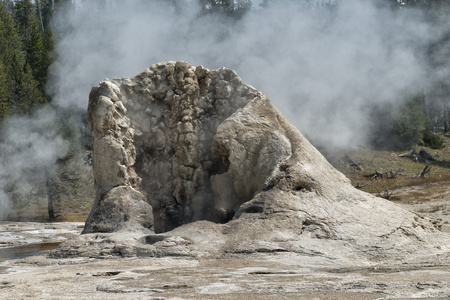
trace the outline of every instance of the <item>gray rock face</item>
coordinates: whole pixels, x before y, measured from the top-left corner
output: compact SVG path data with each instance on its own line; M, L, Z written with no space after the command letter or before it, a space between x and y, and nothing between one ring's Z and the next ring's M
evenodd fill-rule
M386 261L427 261L437 258L447 260L450 247L450 237L439 232L429 220L401 208L393 203L354 189L346 177L333 168L326 160L270 102L265 95L242 82L235 72L225 68L211 71L201 67L193 67L183 62L169 62L152 66L134 78L105 80L90 93L89 114L94 146L93 162L97 191L97 198L86 224L85 233L121 231L125 229L152 228L157 232L167 232L163 235L143 234L132 241L124 240L125 235L86 235L80 239L99 254L100 239L107 249L122 249L122 255L128 256L138 252L153 255L214 256L265 253L291 253L302 256L315 257L315 262L361 264ZM56 255L64 256L74 251L73 243L60 246ZM151 219L150 208L143 203L149 203L153 209L154 223ZM77 251L83 255L90 252L82 247Z
M106 232L104 233L114 232L122 230L140 230L153 228L153 214L152 207L144 200L144 196L139 192L128 186L119 186L112 189L106 194L103 197L90 217L90 222L86 224L83 233L94 232Z
M234 155L240 155L234 148L245 145L230 144L226 137L227 126L222 126L224 132L214 140L219 125L234 112L254 99L265 98L263 94L244 84L233 71L226 69L211 71L201 67L195 68L183 62L172 62L153 66L134 78L105 81L92 90L90 97L89 116L94 142L94 168L97 190L97 199L95 207L112 187L123 185L141 191L153 208L155 219L155 230L158 232L170 230L185 223L205 219L209 220L226 221L232 217L241 203L251 199L264 182L262 174L252 180L253 175L248 177L249 181L245 183L240 180L232 182L231 174L217 175L224 173L228 169L233 172L243 167L249 176L257 171L269 172L276 162L276 158L270 156L278 151L279 145L282 153L284 145L269 144L265 154L266 160L260 162L256 169L251 169L256 157L239 157L229 166L228 156L230 151L234 151ZM248 132L239 139L265 138L255 132ZM87 223L94 219L92 214ZM238 167L236 163L245 163Z

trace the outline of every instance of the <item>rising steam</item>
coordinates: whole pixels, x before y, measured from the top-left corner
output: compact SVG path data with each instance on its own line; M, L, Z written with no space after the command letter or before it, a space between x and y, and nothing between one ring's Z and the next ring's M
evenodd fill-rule
M90 3L85 3L61 18L57 26L64 32L71 31L57 45L58 60L52 67L53 80L50 88L62 106L76 105L85 111L87 104L87 96L91 87L106 77L126 77L133 76L154 63L172 60L182 60L194 65L200 64L212 69L224 66L235 69L245 82L266 93L276 106L281 109L300 130L315 142L343 147L359 145L365 143L368 126L364 110L369 104L395 101L403 91L425 87L424 78L430 77L419 51L433 36L433 32L416 12L396 14L386 8L376 5L377 1L350 0L342 1L332 13L326 9L306 8L291 1L281 1L265 9L256 9L235 23L218 20L219 16L200 16L200 11L193 0L179 10L172 9L169 1L137 1L110 1L106 11Z
M378 5L379 1L343 0L334 10L307 8L292 1L272 1L273 5L264 9L257 9L259 1L255 1L252 11L239 20L231 22L214 15L202 15L195 1L186 1L184 5L175 10L168 1L132 0L128 1L108 0L106 7L99 6L97 1L78 1L76 6L59 13L55 25L57 31L56 60L51 69L48 91L59 106L85 112L90 88L106 77L132 77L156 62L180 60L213 69L225 66L236 70L245 82L266 93L269 98L295 125L315 143L339 147L358 146L367 142L368 127L366 109L370 104L393 102L406 90L424 89L428 83L423 79L433 77L421 54L421 49L439 34L425 22L419 13L413 11L397 13ZM37 133L30 140L30 145L36 143L59 147L58 143L46 143L45 136ZM17 157L30 165L41 156L27 154L25 158ZM61 152L41 147L50 157ZM11 161L16 158L12 152Z
M30 195L39 196L45 192L45 184L47 177L54 172L55 164L56 160L65 156L68 150L68 145L59 134L57 126L55 121L57 118L53 109L45 108L37 112L33 117L25 116L18 116L8 119L3 125L0 146L1 159L0 164L0 220L5 216L12 203L11 194L14 193L15 201L28 202Z

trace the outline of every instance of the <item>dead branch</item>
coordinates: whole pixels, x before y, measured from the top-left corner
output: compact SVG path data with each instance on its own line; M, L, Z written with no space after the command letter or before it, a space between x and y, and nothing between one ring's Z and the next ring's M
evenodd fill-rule
M391 179L396 179L396 178L398 174L402 175L401 171L403 171L403 170L399 168L399 169L396 170L394 174L393 170L390 170L388 173L388 177L386 178Z
M370 174L364 175L363 176L372 179L370 180L383 179L383 173L378 172L376 169L375 172Z
M431 169L431 167L427 164L421 173L418 174L417 177L424 178L425 176L425 174L430 173Z
M383 192L384 193L380 192L380 191L375 185L371 184L363 184L357 183L356 188L360 189L366 186L370 186L374 188L377 192L377 195L381 198L383 198L387 200L391 200L391 198L394 192L393 191L389 192L390 191L386 188Z
M363 175L363 176L371 179L372 180L387 178L388 179L394 179L398 176L397 175L401 174L402 169L397 169L395 172L391 169L390 171L382 173L376 170L375 171L374 173Z

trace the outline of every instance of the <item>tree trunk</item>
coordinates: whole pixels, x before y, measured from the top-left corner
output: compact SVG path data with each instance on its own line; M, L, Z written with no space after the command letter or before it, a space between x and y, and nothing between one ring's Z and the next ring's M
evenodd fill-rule
M42 11L41 2L38 0L36 0L36 5L39 15L39 19L41 27L42 33L44 30L44 26L43 22Z
M55 219L54 204L54 195L52 187L51 179L48 177L47 176L46 184L47 202L47 207L49 219L49 221L53 221Z

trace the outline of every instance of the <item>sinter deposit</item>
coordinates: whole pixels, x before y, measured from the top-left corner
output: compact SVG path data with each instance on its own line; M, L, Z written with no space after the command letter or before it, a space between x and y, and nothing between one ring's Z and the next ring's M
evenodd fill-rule
M135 77L102 81L90 94L89 115L94 147L93 160L97 197L81 237L60 246L53 255L57 257L78 256L142 255L155 256L178 255L197 257L217 257L263 253L286 254L310 258L310 263L362 265L387 262L424 264L439 261L449 263L450 238L435 228L428 219L401 208L395 204L355 189L346 177L333 168L326 160L272 104L264 94L247 85L230 69L209 70L203 67L194 67L184 62L169 62L154 65Z

